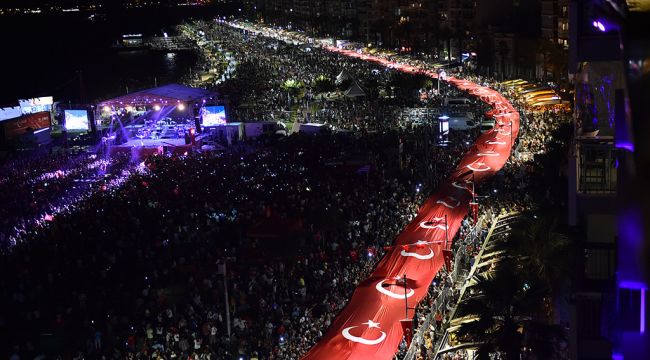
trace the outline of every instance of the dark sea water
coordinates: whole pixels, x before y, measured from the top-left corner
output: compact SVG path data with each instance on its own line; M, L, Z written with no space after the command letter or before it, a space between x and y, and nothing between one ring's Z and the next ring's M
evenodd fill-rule
M153 86L156 81L158 85L176 81L186 75L198 59L193 52L168 53L144 51L117 51L111 47L123 34L140 33L146 35L161 35L163 31L172 32L174 25L193 18L209 19L219 14L227 14L227 9L181 7L175 8L127 10L105 14L105 20L91 21L87 18L91 13L65 13L44 15L0 16L0 37L3 49L0 53L0 106L14 104L18 98L27 98L43 96L55 96L55 101L88 102L123 94L126 90L133 91ZM79 73L84 82L80 86Z

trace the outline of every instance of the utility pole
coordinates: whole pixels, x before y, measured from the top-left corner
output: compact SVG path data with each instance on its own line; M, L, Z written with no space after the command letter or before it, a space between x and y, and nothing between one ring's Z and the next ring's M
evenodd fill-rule
M445 247L447 250L449 240L448 227L447 214L445 214Z
M404 285L405 307L405 319L408 319L408 304L407 285L407 278L405 273L403 276Z
M224 292L225 300L226 316L227 330L228 342L231 338L231 327L230 318L229 299L228 290L227 279L226 260L224 259L222 264L218 264L218 271L222 273L224 278Z

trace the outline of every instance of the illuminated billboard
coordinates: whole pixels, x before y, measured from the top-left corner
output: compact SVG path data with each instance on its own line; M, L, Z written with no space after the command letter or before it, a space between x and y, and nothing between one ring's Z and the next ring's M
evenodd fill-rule
M89 123L88 114L87 110L65 110L65 126L66 130L87 131Z
M53 104L53 97L49 96L50 97L43 97L27 99L19 99L19 104L22 110L22 114L28 114L46 111L51 111Z
M14 107L0 108L0 121L12 119L17 118L23 115L22 111L20 106L16 106Z
M202 126L213 126L222 125L226 124L226 115L224 106L206 106L201 109Z

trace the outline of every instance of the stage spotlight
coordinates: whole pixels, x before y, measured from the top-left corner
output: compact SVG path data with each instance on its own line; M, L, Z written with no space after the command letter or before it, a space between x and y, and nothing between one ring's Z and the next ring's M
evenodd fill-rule
M127 105L125 108L125 109L127 112L131 112L133 109L132 107Z
M183 103L179 103L181 104L178 104L177 108L179 108L177 109L181 111L185 110L185 105Z
M105 112L108 112L112 109L108 106L104 106L103 109Z
M156 111L160 111L161 109L160 105L154 105L153 109Z

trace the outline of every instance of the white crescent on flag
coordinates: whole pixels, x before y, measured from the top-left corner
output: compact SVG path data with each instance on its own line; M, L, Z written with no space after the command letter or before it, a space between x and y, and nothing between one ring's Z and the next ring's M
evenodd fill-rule
M457 207L460 203L460 201L459 201L452 196L450 196L445 199L448 199L456 203L452 204L451 204L445 200L437 200L437 202L436 203L444 205L446 207L453 209Z
M361 337L355 336L350 333L350 329L351 330L360 326L351 326L343 329L342 334L348 340L366 345L376 345L382 342L386 337L386 332L380 331L381 335L375 339L368 339ZM371 320L367 320L369 321L363 324L368 326L368 328L375 328L379 329L379 323L376 323Z
M383 287L384 282L387 281L386 279L381 281L376 284L376 290L383 294L396 299L401 299L408 298L414 295L414 290L409 288L408 291L400 293L396 293L389 290ZM400 281L401 278L396 279Z
M466 190L470 192L471 192L471 190L470 183L466 181L465 182L461 182L456 181L452 182L452 186L459 189Z
M422 221L419 226L422 228L429 229L435 229L435 228L443 230L447 230L447 226L444 224L433 224L433 221Z
M477 172L483 172L491 170L491 167L482 162L474 162L476 163L468 164L466 167L471 170Z
M434 257L434 253L432 249L428 246L429 252L430 253L423 255L419 254L415 252L407 252L406 250L402 250L400 254L405 257L413 257L420 260L428 260ZM418 245L427 244L425 245L431 244L428 242L420 240L419 240L414 244L411 245Z

